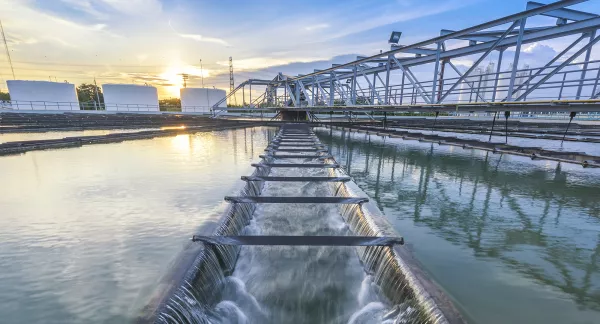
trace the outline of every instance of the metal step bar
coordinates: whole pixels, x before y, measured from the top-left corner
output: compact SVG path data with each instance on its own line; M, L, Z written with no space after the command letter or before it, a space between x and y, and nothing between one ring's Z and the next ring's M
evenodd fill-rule
M311 163L302 164L300 163L270 163L264 162L262 163L255 163L251 164L251 166L256 167L264 167L287 168L340 168L340 165L336 163L335 164Z
M226 196L224 199L229 202L236 203L299 203L303 204L307 203L316 204L360 204L368 202L370 200L365 197L288 197L266 196Z
M266 154L268 155L259 155L260 158L266 158L287 159L296 158L303 159L320 159L331 158L334 156L330 155L282 155L284 154L280 155Z
M326 152L328 151L324 149L314 148L268 148L264 150L267 151L272 151L291 152Z
M352 179L349 177L288 177L266 176L242 176L241 179L245 181L269 181L292 182L347 182Z
M201 242L205 244L220 245L233 245L238 246L242 245L249 246L343 246L384 246L403 245L405 240L401 237L384 237L362 236L207 236L195 235L191 238L193 242Z

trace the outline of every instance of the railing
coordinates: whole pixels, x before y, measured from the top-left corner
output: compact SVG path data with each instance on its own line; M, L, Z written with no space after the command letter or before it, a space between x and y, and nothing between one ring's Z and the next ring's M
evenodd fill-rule
M186 106L158 105L136 104L107 104L103 103L99 104L95 102L62 102L40 101L5 100L0 102L0 109L24 111L94 111L121 112L178 112L191 113L212 114L212 106Z

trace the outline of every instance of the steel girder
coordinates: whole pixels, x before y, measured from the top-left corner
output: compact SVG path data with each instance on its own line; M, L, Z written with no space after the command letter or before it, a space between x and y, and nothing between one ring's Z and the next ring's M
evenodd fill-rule
M564 8L586 0L563 0L546 5L535 2L529 2L525 11L458 31L442 30L438 37L405 46L392 46L392 50L371 56L359 56L355 61L343 64L333 64L331 68L314 71L308 74L268 81L252 79L247 81L242 85L267 85L273 87L287 87L285 96L289 97L297 107L301 91L312 106L319 101L319 91L325 99L325 88L329 89L326 105L333 106L336 90L346 105L356 105L357 90L364 91L358 81L358 74L362 75L369 87L368 102L373 106L375 98L389 106L396 85L390 84L390 72L398 69L402 71L402 83L399 96L404 97L404 81L406 77L415 92L426 103L443 103L458 85L469 79L471 73L488 54L495 50L500 53L493 83L491 101L499 99L510 101L514 95L520 101L536 89L544 89L539 81L532 85L534 79L540 77L547 81L565 65L543 76L542 72L553 64L583 38L588 37L593 41L595 32L600 26L600 15ZM579 39L534 73L530 71L528 77L517 76L520 50L521 46L545 40L579 34ZM497 98L498 83L501 73L502 54L508 47L514 47L513 69L510 73L507 97ZM450 62L453 59L476 54L483 54L464 75ZM557 18L556 26L528 28L525 25L527 18L538 15ZM431 63L435 63L433 77L425 82L419 82L410 68ZM454 84L444 84L443 76L438 76L440 63L450 65L459 76ZM587 53L576 97L580 96L582 87L589 86L585 74L596 69L588 70L589 55L591 51L591 44L587 49ZM475 82L465 82L481 101L486 101L485 92L490 92L487 86L481 89L481 83L475 88ZM444 42L448 40L468 40L470 45L447 50ZM593 86L592 97L600 95L596 94L600 68L600 62L597 74L591 81ZM508 30L502 31L488 29L510 23ZM296 85L296 97L291 91L286 81ZM312 100L305 88L310 86L312 95L317 98ZM413 57L397 57L396 54L413 54ZM382 82L380 88L376 88L376 77ZM425 90L424 84L431 86L431 90ZM566 80L561 83L560 94L565 84ZM385 80L380 77L379 73L385 73ZM517 95L525 87L525 94ZM350 80L348 85L342 83L343 80ZM527 81L517 83L516 78ZM368 78L373 73L373 82ZM384 92L381 97L378 89ZM443 86L450 86L442 91ZM485 95L479 94L482 89Z

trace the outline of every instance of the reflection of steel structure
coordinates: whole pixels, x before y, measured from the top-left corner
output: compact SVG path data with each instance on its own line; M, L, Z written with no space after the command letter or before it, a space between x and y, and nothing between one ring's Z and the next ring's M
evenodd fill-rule
M565 8L586 0L565 0L546 5L529 1L525 11L458 31L442 30L440 36L410 45L392 45L389 51L366 57L359 56L355 61L343 64L334 64L331 68L315 71L306 75L288 76L280 73L272 80L249 79L241 84L227 96L234 96L241 88L245 98L245 86L250 87L250 101L244 106L255 108L277 109L286 108L319 111L330 111L331 107L338 106L340 110L362 108L368 112L386 108L390 110L433 111L439 110L486 111L520 110L523 103L540 102L551 111L577 110L582 111L600 111L600 86L600 60L590 60L592 48L600 39L596 32L600 25L600 15ZM563 37L571 43L544 65L530 68L519 61L524 45ZM526 27L526 23L532 17L556 18L555 23L548 26ZM494 69L487 69L479 67L494 52L498 54ZM474 61L466 71L462 71L451 61L459 59ZM265 90L253 100L251 88ZM502 70L503 59L511 63L508 70ZM306 103L300 103L300 98L305 98ZM526 111L532 111L529 106Z
M554 287L571 296L579 306L600 311L600 300L594 290L598 283L593 278L598 272L597 261L600 256L600 236L594 237L592 241L573 240L573 236L582 235L573 228L564 225L566 221L560 217L566 214L588 217L595 223L600 215L600 202L596 198L594 181L576 186L569 185L568 176L557 162L554 172L541 174L536 167L529 170L499 167L504 155L495 155L488 152L478 158L469 155L437 154L433 146L429 149L413 146L398 147L374 136L346 131L331 133L323 130L322 135L332 154L341 163L350 176L374 191L367 193L383 210L399 210L400 202L413 202L412 218L415 223L427 226L452 243L463 245L473 250L476 256L497 259L539 283L547 286ZM514 246L525 244L533 248L536 257L511 255ZM501 211L511 211L510 215L504 214L499 218L493 218L493 204L498 202L507 204ZM549 222L565 231L563 235L558 235L547 228ZM434 206L439 211L431 216L422 211L429 206ZM447 193L451 190L457 190L466 198L460 198ZM532 203L525 208L523 202L517 197L527 197ZM389 193L394 193L404 199L390 199ZM535 260L547 260L543 269ZM514 241L516 236L528 241ZM465 165L469 166L470 172L465 172Z

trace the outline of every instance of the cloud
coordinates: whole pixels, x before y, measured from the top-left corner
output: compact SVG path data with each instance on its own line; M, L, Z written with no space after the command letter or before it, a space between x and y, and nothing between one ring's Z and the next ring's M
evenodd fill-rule
M310 31L323 29L331 27L329 26L331 25L324 23L320 23L322 24L317 24L304 27L305 30Z
M206 42L219 44L225 46L231 46L224 40L219 38L207 37L197 34L178 34L181 38L186 38L201 42Z
M107 5L113 9L124 14L135 16L142 16L157 15L162 12L162 3L158 0L97 0L97 1Z
M100 12L96 7L92 0L59 0L66 4L71 8L78 11L85 13L97 19L101 19L103 20L109 17L106 13Z
M287 65L293 63L304 63L317 61L322 60L325 58L313 57L280 58L268 57L254 57L252 58L240 59L234 61L235 71L254 71L271 67ZM228 66L230 62L226 61L218 61L217 64L224 66ZM272 72L274 77L276 73Z

